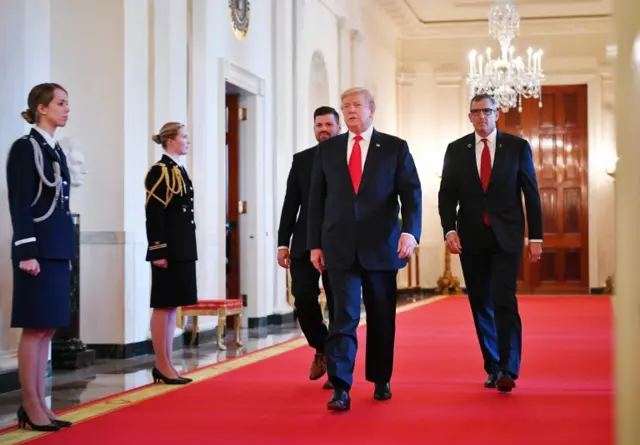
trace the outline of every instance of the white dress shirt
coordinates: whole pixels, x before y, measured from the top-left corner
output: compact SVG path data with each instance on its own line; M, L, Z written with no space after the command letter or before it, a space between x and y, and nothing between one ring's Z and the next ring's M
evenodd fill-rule
M373 131L373 124L361 134L362 140L361 138L360 142L362 165L362 171L364 171L364 167L366 159L368 153ZM349 160L355 144L355 140L356 134L350 131L348 133L347 156L347 165L349 162Z
M479 174L481 178L481 165L482 153L484 148L484 144L482 141L482 137L475 132L476 148L476 161ZM496 140L497 132L494 128L494 131L486 137L490 153L491 167L493 167L495 157L496 145Z

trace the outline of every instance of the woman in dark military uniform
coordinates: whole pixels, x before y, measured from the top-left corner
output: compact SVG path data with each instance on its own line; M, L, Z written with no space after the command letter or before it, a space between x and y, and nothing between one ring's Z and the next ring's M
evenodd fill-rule
M155 382L162 381L168 384L187 384L191 379L180 377L172 362L172 349L177 307L195 304L197 300L196 263L197 259L196 232L192 183L186 171L180 162L179 157L188 153L190 143L186 129L181 123L171 122L164 125L158 134L153 136L153 141L162 146L165 152L161 159L151 167L145 178L146 198L146 227L148 242L148 249L146 260L151 262L152 277L150 305L153 310L151 321L151 334L156 360L152 373Z
M55 129L66 125L69 112L67 92L58 84L47 83L34 86L28 97L28 109L21 114L28 123L35 124L29 134L15 141L10 150L7 163L7 176L8 196L12 228L13 301L11 327L23 328L18 349L19 373L23 402L17 413L20 426L42 431L55 431L72 423L58 419L45 403L45 380L50 342L57 328L70 325L70 301L70 261L75 259L76 251L74 228L69 206L70 176L65 155L54 138Z

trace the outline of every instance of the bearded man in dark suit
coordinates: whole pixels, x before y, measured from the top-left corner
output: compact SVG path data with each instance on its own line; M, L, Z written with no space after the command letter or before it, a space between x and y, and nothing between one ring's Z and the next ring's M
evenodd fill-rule
M307 207L313 165L318 145L294 154L287 182L286 192L282 208L278 234L278 264L282 267L290 270L291 282L291 291L295 299L295 307L298 321L308 343L315 351L308 377L313 381L321 378L326 372L325 343L328 333L318 300L320 292L319 279L321 275L329 313L329 323L333 317L333 294L327 272L319 273L310 261L310 253L307 247ZM319 143L339 134L341 128L339 115L335 109L324 105L314 111L314 134ZM324 383L323 389L333 389L332 383L328 380Z

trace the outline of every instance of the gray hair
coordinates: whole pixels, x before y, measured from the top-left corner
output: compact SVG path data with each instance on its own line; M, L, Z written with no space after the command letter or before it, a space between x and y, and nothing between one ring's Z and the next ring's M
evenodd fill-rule
M341 96L341 102L347 96L358 94L363 94L368 102L370 107L373 112L376 107L374 98L372 93L367 88L361 87L352 87L343 92Z

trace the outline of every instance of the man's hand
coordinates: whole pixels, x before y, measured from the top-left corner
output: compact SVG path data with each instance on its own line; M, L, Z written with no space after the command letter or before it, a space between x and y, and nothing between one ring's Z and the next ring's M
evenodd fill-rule
M398 254L398 258L402 259L410 257L417 245L414 237L403 233L400 237L397 250Z
M536 262L540 260L541 259L542 251L542 243L540 242L529 242L528 245L529 258L530 262Z
M279 266L285 269L289 269L290 267L290 252L288 248L282 248L278 250L277 257L277 261Z
M167 268L168 264L167 260L165 259L159 259L152 262L153 265L160 268Z
M452 254L460 254L462 249L461 248L461 244L458 236L456 232L452 232L447 235L446 240L446 244L449 250Z
M311 262L318 272L322 274L324 272L325 268L323 253L321 249L312 249L310 254L311 258Z
M19 262L19 268L25 272L33 276L37 276L40 272L40 268L39 263L36 259L27 259L29 260L24 260Z

